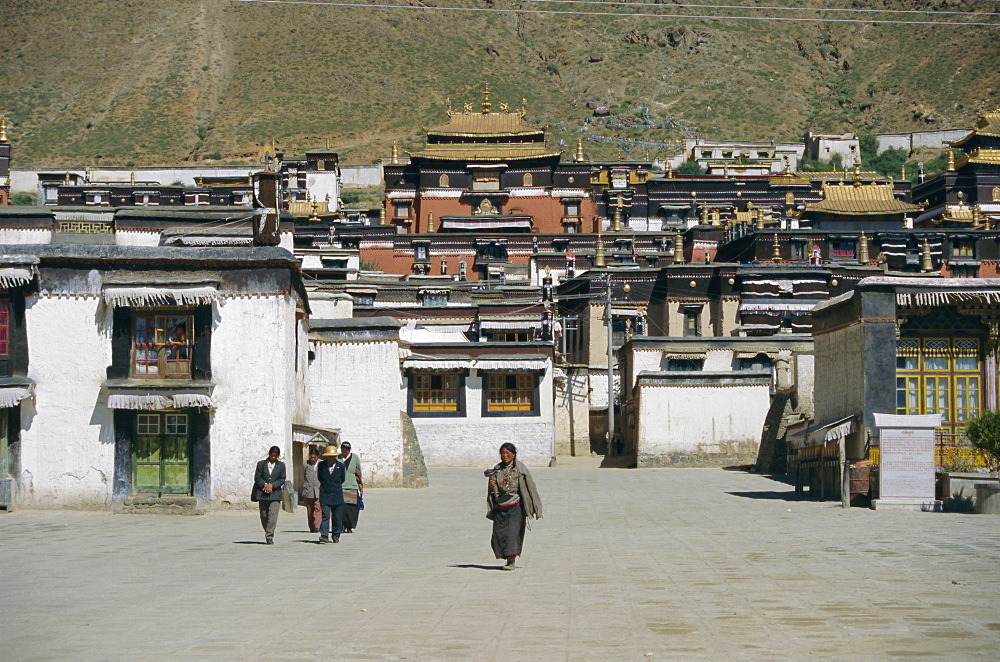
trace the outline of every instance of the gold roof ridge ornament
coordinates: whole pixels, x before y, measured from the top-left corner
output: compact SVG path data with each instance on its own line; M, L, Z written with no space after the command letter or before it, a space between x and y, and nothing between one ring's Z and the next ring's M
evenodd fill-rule
M392 145L391 154L390 164L395 165L399 165L399 156L398 145L395 140Z
M583 143L582 138L578 138L575 155L574 156L574 161L579 162L583 162L585 159L583 149Z
M855 187L861 187L861 157L860 152L854 162L854 166L853 177Z
M0 142L8 143L7 130L7 120L6 115L0 115Z
M946 172L954 172L956 169L954 151L953 147L949 147L948 152L948 156L946 168Z
M483 99L481 105L483 114L489 114L492 105L489 98L490 91L488 83L484 88Z

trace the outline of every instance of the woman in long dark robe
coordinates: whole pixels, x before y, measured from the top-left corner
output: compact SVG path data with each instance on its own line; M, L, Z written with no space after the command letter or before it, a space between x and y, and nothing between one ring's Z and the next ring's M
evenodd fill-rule
M532 477L526 466L517 460L517 449L512 443L506 442L500 448L500 461L490 473L488 497L489 511L487 515L493 522L493 529L491 543L496 559L507 559L503 570L514 570L516 557L521 555L526 526L527 517L541 518L541 502Z

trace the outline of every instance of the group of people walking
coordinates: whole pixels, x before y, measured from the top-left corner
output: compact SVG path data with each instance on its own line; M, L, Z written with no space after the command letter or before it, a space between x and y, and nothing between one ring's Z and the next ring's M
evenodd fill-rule
M320 533L318 543L339 543L342 533L352 533L357 526L360 512L363 507L363 484L360 460L352 451L351 443L344 441L339 449L334 445L326 446L322 452L316 447L310 447L308 460L303 463L303 482L300 494L306 506L307 523L311 533ZM276 445L269 450L268 458L257 463L251 500L258 502L261 523L265 533L265 544L272 544L286 480L285 464L279 460L280 450Z
M303 482L301 494L306 506L307 522L311 533L319 533L319 543L337 543L343 533L351 533L357 526L360 511L363 507L363 484L360 461L352 452L351 443L344 441L339 448L331 444L321 452L316 446L309 449L309 458L303 465ZM496 558L505 560L504 570L515 570L517 557L521 555L528 518L542 519L542 505L533 478L525 465L517 459L517 448L510 442L500 445L500 463L484 472L488 479L487 500L487 518L493 521L491 545ZM252 500L258 502L266 544L273 544L274 532L282 501L282 491L286 482L285 465L279 460L280 448L272 446L266 459L258 462L255 473Z

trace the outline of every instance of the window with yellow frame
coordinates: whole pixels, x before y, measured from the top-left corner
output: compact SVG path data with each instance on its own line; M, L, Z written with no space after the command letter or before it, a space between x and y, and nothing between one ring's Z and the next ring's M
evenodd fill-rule
M462 373L414 373L411 378L412 382L411 393L411 412L416 414L433 415L459 414L462 410Z
M896 374L897 414L917 415L941 413L943 427L963 427L966 422L979 414L981 403L981 382L979 348L979 340L975 338L905 338L897 341Z
M534 373L528 372L512 372L508 373L487 373L485 380L486 389L484 415L524 415L534 413L536 409L536 377Z

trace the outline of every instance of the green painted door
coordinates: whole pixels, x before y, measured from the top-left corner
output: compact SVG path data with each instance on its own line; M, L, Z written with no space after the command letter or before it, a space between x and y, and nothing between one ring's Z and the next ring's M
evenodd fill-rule
M135 437L133 444L133 491L137 493L154 494L191 494L190 463L191 448L189 414L170 412L158 413L136 413Z

